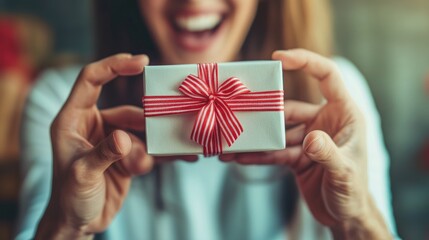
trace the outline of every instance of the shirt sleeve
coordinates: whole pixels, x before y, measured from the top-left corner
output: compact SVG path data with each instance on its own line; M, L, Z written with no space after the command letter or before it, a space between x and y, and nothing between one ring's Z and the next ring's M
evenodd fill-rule
M347 60L342 58L336 58L335 61L339 67L346 86L350 94L364 115L366 121L367 133L368 165L368 175L369 189L378 208L381 212L392 234L397 237L397 234L393 215L391 199L390 177L389 170L389 157L384 142L381 127L381 120L372 97L370 90L364 78L354 65Z
M51 189L52 167L52 154L50 136L50 125L67 98L74 82L79 72L79 68L75 67L55 71L51 70L47 71L42 74L34 86L28 97L23 115L23 120L21 128L21 173L22 183L19 202L19 212L16 236L18 240L27 240L33 238L39 222L49 200Z

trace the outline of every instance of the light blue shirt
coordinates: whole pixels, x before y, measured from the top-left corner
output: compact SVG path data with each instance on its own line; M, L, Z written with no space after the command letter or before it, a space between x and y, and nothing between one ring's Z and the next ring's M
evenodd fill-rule
M290 199L288 186L281 174L288 171L278 166L251 166L247 167L222 163L216 157L208 158L200 157L199 161L191 164L179 161L162 165L162 187L159 191L164 203L163 210L156 207L155 194L155 177L153 173L134 178L128 195L122 208L101 238L106 239L138 239L163 240L176 239L197 240L238 239L242 240L301 239L332 239L329 230L314 219L302 199L298 197L298 201L292 217L289 221L285 220L286 213L285 206ZM20 199L20 213L16 239L31 239L34 235L39 221L49 200L51 188L52 166L52 156L49 132L50 124L67 98L80 69L75 67L58 70L46 71L37 82L29 96L25 111L22 132L23 151L21 164L23 181ZM335 59L341 71L347 88L358 105L364 113L367 123L369 189L392 233L396 234L392 211L388 169L389 161L382 137L379 116L364 78L351 63L341 58Z

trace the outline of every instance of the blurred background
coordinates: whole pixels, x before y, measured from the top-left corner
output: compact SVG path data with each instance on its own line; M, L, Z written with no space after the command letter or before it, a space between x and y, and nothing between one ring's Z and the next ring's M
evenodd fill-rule
M400 236L404 239L429 239L429 0L364 0L356 1L332 0L335 20L337 54L350 59L363 73L367 79L381 115L386 144L391 156L391 172L394 212ZM92 42L91 1L85 0L65 0L61 1L49 0L0 0L0 239L10 239L17 212L17 196L19 187L18 162L19 156L18 131L21 109L27 92L37 75L46 68L64 66L75 63L83 63L91 59L93 48Z

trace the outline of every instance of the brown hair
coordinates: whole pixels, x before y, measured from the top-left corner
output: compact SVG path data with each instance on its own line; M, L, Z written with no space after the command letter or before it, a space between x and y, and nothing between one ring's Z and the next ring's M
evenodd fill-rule
M331 54L332 41L331 14L328 0L261 0L257 14L247 39L243 47L242 52L245 59L270 59L272 52L276 50L284 49L303 48L329 57ZM306 76L299 72L284 72L286 96L289 98L303 100L311 102L319 102L321 97L318 89L316 83Z
M242 47L240 56L242 60L263 59L270 59L271 53L275 50L281 49L304 48L326 56L330 56L332 38L330 12L328 0L260 0L256 16L246 39ZM97 59L121 52L128 52L134 54L144 53L149 55L152 63L157 63L159 54L157 47L151 38L148 30L141 16L138 0L121 1L117 0L95 0L96 18L96 39ZM285 75L286 97L313 102L320 101L320 94L314 81L298 72L286 72ZM130 93L135 92L135 88L136 80L117 81L105 87L104 92L111 99L116 99L108 105L133 104L140 104L140 98L136 92L135 97L130 97Z

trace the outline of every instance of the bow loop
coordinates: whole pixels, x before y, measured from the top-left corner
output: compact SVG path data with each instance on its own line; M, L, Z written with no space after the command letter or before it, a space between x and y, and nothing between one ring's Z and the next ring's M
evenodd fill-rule
M251 92L239 79L235 77L230 77L232 78L229 78L221 84L217 92L217 95L223 99L231 99L242 94L249 93Z
M189 97L194 99L198 99L203 101L205 100L211 95L211 91L206 81L192 74L187 76L180 86L179 89L183 94Z
M210 63L208 64L199 64L198 67L198 75L201 79L205 81L208 86L208 87L212 94L216 93L218 88L218 65L215 63Z

